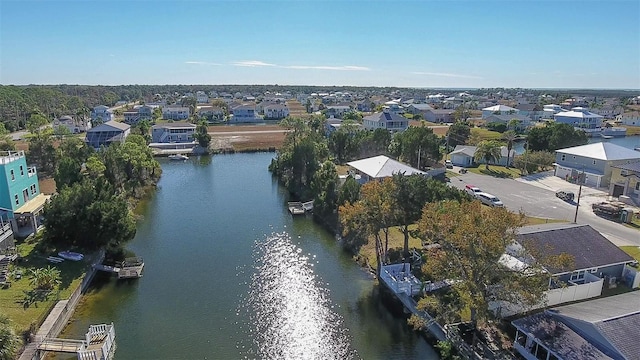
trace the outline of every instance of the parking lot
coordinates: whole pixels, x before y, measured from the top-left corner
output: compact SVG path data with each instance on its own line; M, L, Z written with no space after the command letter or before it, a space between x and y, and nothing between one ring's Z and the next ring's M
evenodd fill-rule
M529 216L538 218L557 219L573 222L576 214L576 204L579 187L555 176L549 172L538 174L523 178L514 179L498 178L466 172L468 173L450 177L450 185L463 190L466 184L475 185L484 191L496 196L504 203L505 207L513 211L522 211ZM580 201L577 219L578 224L589 224L618 246L625 245L633 245L640 246L640 231L629 228L613 221L601 218L594 214L591 209L591 204L607 200L609 194L601 189L596 189L583 186ZM572 191L576 197L575 202L567 202L557 198L554 193L559 190Z

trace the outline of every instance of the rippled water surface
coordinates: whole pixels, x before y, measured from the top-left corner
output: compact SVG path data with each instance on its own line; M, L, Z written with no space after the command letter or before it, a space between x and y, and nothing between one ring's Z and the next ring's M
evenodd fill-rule
M117 359L436 359L434 352L426 342L407 327L405 320L393 316L381 302L371 276L361 270L326 231L304 217L293 219L286 209L286 193L266 170L273 154L240 154L191 159L186 162L162 162L163 175L155 194L143 207L136 237L127 246L145 259L144 277L138 280L120 282L104 277L97 278L63 337L82 338L90 323L113 322L116 329Z

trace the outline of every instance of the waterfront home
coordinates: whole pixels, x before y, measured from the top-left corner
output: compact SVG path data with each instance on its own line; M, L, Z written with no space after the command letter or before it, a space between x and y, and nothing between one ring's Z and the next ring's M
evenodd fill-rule
M563 109L560 105L553 104L543 105L543 119L553 119L555 114L562 112L566 112L568 110Z
M184 122L175 122L171 123L158 124L153 126L151 134L153 143L190 143L194 142L194 134L197 126L195 124Z
M452 164L457 166L466 167L470 167L479 163L484 165L485 161L483 158L478 161L475 160L475 154L477 150L477 146L463 145L457 145L453 151L449 153ZM515 152L513 148L509 154L507 146L500 146L500 158L495 162L491 164L502 166L507 166L507 159L509 159L509 167L513 163Z
M36 167L28 167L24 151L2 151L0 155L0 173L4 174L0 179L0 249L13 242L13 233L23 236L36 232L42 223L43 208L51 196L40 193ZM10 223L10 228L6 227Z
M438 123L453 123L455 119L454 120L454 116L455 110L449 109L432 109L424 111L424 119L431 122Z
M574 107L569 111L561 111L552 116L557 123L565 123L589 133L596 132L600 132L603 122L603 116L593 113L582 107Z
M613 166L619 165L640 160L640 152L636 151L608 142L599 142L590 144L562 149L556 150L556 157L554 175L569 181L576 181L581 178L584 184L595 187L609 187Z
M239 105L232 108L232 114L229 120L230 123L252 123L261 122L264 120L256 113L256 106L253 104L242 104L244 105Z
M547 359L570 360L597 359L637 359L640 352L640 343L638 339L638 330L640 326L640 290L617 295L553 308L540 313L512 321L512 325L516 328L514 349L527 360Z
M625 113L617 116L615 120L620 122L624 125L633 126L640 126L640 112L628 112L630 113Z
M162 108L162 113L163 119L170 120L176 120L176 121L188 119L190 115L190 111L188 107L176 106L169 106Z
M482 111L482 119L485 119L492 115L509 115L518 114L519 110L508 106L502 105L496 105L491 107L483 108Z
M87 145L97 150L104 146L109 146L112 142L124 141L130 133L130 125L115 121L109 121L87 131L85 141Z
M375 113L371 115L367 116L363 118L363 125L365 129L370 130L374 130L380 128L393 132L403 131L407 129L409 123L408 119L402 116L392 112L385 108L382 112Z
M621 201L625 199L620 196L627 196L631 202L640 207L640 161L636 161L619 165L615 165L611 167L612 170L609 191L610 196L618 197Z
M94 107L90 114L92 125L98 125L113 120L114 118L113 112L106 106L102 105L97 105L99 106Z
M374 180L381 180L387 177L391 177L395 174L402 173L407 176L416 174L423 175L427 175L427 173L395 160L383 155L358 160L347 163L350 168L349 174L356 176L357 174L361 184Z
M609 288L616 287L622 281L624 273L631 271L634 278L636 273L629 265L635 263L634 259L612 243L600 233L588 225L566 224L545 224L520 228L516 237L516 242L508 247L500 260L501 265L514 269L524 269L532 263L538 263L549 277L548 289L542 302L533 308L551 306L600 296L604 287ZM490 308L502 317L532 310L523 308L519 305L502 302L490 304ZM572 260L567 263L561 264L555 259L561 255L566 255Z
M525 103L527 104L518 104L516 107L519 115L522 115L527 117L533 121L537 121L541 120L544 116L544 112L540 106L536 104L531 104Z
M123 122L130 125L136 125L141 121L146 120L150 121L153 119L153 115L154 107L146 105L143 105L138 107L131 111L127 111L123 113L124 117Z
M54 120L53 125L54 129L60 126L62 126L68 129L70 133L75 134L81 133L86 131L91 128L91 120L84 117L83 115L81 119L75 119L71 116L66 115Z

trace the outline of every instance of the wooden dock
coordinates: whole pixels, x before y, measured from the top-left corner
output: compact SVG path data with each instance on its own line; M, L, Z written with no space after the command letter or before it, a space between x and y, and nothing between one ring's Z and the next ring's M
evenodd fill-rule
M117 274L119 280L120 279L138 278L142 277L142 273L144 266L144 260L140 257L136 257L134 258L128 258L123 261L119 266L110 266L102 264L97 264L93 266L96 270L113 273Z
M403 264L383 265L380 270L379 279L382 284L393 293L396 298L403 304L404 308L424 321L426 330L439 341L447 341L447 336L442 326L427 312L417 308L417 303L412 297L420 293L422 286L421 282L410 273L410 264Z
M44 338L38 345L38 351L50 352L76 353L79 360L86 360L107 359L111 358L115 349L115 330L113 324L108 324L90 325L89 329L85 335L85 340L54 338Z
M305 202L303 202L293 201L295 202L288 202L288 206L289 212L293 215L303 215L307 212L309 212L313 210L313 200Z

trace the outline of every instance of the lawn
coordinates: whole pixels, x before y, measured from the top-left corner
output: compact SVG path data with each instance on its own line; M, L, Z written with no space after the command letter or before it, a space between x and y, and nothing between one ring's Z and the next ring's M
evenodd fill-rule
M22 256L22 259L10 265L10 274L22 273L22 277L18 279L11 277L11 286L4 288L0 288L0 311L8 316L13 322L16 331L20 334L29 329L31 324L35 323L38 327L58 300L68 298L80 284L86 268L86 263L66 261L56 265L48 263L45 257L57 253L56 249L47 248L41 244L37 238L32 237L27 240L17 244L18 253ZM41 268L53 265L61 271L61 282L59 289L46 294L38 294L33 292L28 275L29 269Z
M640 247L638 246L621 246L620 248L625 252L631 256L636 260L640 262Z
M364 261L366 260L368 265L373 269L377 268L377 262L375 245L375 241L372 237L368 243L362 246L359 252L359 257ZM391 227L389 235L389 253L393 253L397 252L401 253L404 245L404 239L403 234L399 231L397 227ZM409 241L409 249L413 248L422 249L422 244L421 240L410 236ZM382 240L384 245L384 235L381 231ZM416 225L412 225L409 229L415 229Z
M487 175L495 177L504 178L515 178L521 176L520 170L512 167L511 168L507 168L503 166L493 165L489 165L489 170L487 170L485 165L483 164L476 167L467 168L468 171L474 173L482 175Z
M526 216L525 219L525 226L530 225L537 225L549 223L565 223L568 221L564 220L555 219L539 218Z
M489 129L481 128L471 128L471 136L475 138L476 136L480 141L487 140L499 140L502 138L503 134L498 132L487 130Z

